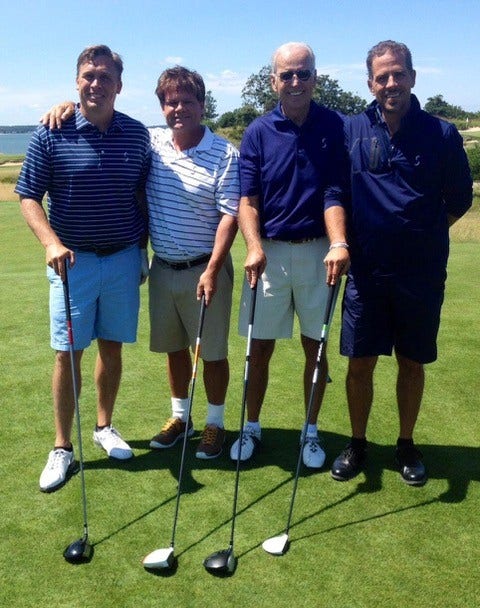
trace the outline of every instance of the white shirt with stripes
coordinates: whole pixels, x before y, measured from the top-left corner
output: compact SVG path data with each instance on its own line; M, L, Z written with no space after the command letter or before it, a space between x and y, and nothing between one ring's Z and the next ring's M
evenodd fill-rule
M150 128L152 153L151 166L146 186L149 215L149 227L151 244L154 252L159 258L169 261L182 261L195 259L212 251L218 225L223 214L237 216L240 192L238 158L239 154L234 146L205 127L204 136L197 146L186 150L178 151L173 146L171 130L162 128Z

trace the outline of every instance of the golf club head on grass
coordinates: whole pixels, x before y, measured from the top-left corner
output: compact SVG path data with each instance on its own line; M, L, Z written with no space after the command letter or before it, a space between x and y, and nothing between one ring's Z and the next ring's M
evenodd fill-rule
M289 538L288 534L285 533L280 535L266 539L262 544L263 549L267 552L273 555L284 555L288 550L290 545Z
M235 572L237 561L232 548L221 550L213 553L203 560L203 564L206 570L210 573L217 576L227 576L231 575Z
M92 558L94 553L94 547L90 544L86 538L81 538L67 546L63 553L63 555L66 561L73 564L85 563L89 562Z
M176 559L173 547L157 549L148 554L143 560L142 563L145 569L152 570L172 570L176 565Z

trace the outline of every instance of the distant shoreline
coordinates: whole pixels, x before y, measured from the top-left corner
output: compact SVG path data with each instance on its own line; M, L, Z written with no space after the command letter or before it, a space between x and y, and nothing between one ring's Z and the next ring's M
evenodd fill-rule
M4 126L0 126L0 134L12 134L29 133L35 131L37 125L22 125L6 126L2 125Z

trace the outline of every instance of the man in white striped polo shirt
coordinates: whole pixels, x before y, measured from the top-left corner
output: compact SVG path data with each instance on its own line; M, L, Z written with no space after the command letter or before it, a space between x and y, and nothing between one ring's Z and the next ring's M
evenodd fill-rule
M99 346L95 371L97 394L97 423L93 440L112 457L123 460L133 456L130 447L111 425L114 405L121 378L122 343L136 341L141 273L140 241L146 242L145 211L141 210L134 193L145 184L150 159L149 133L142 124L114 110L115 99L122 87L121 77L123 66L121 58L104 45L85 48L78 58L76 79L80 103L73 116L67 117L61 130L41 125L32 138L16 189L21 199L22 212L29 226L45 248L50 291L51 345L56 352L53 380L53 394L56 434L54 447L40 478L40 490L48 492L61 488L75 467L71 437L74 410L68 336L62 284L68 264L68 273L76 368L80 387L80 362L84 351L95 338ZM48 218L42 206L42 199L48 191Z
M229 366L227 356L233 281L233 267L229 251L237 231L237 215L239 195L238 152L232 145L201 124L205 98L205 84L198 73L179 66L161 73L156 91L169 129L151 129L152 163L146 187L147 194L151 245L155 254L151 264L149 284L151 333L150 347L153 352L167 352L167 365L171 394L172 414L159 433L150 442L150 447L162 449L173 446L187 432L189 436L194 432L192 420L187 420L189 382L192 374L191 349L195 344L201 297L205 296L207 306L202 341L203 376L208 404L206 422L195 456L203 459L214 458L220 455L225 438L224 421L225 398L229 379Z

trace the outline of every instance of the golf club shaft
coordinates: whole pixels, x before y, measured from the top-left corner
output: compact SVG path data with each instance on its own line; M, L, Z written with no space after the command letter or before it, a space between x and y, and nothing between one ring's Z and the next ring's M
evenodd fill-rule
M246 355L244 373L244 380L240 421L239 444L236 465L236 469L234 490L233 505L232 521L230 539L230 549L233 548L238 495L241 454L245 416L246 405L250 362L250 356L255 310L257 290L257 282L251 289L250 306L247 339Z
M294 483L285 533L288 535L291 523L299 476L303 452L306 443L307 427L316 395L322 358L328 336L328 334L341 281L340 280L334 285L330 285L328 295L325 313L313 376L311 389L306 413L305 424L302 435L294 479Z
M83 512L84 528L84 540L88 540L88 526L87 511L86 488L84 470L83 448L80 418L80 412L78 394L78 388L76 372L74 345L72 322L70 299L67 264L65 264L65 278L63 282L63 287L69 348L73 392L75 412L79 457L79 464L81 481Z
M191 415L194 392L195 388L198 364L200 356L201 344L206 306L205 299L205 295L202 295L199 318L192 369L192 376L190 384L190 390L187 410L185 431L183 439L180 465L179 469L177 493L174 516L174 520L170 545L173 549L174 546L176 530L179 508L181 492L181 486L182 482L188 436L188 427Z

